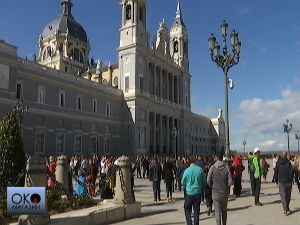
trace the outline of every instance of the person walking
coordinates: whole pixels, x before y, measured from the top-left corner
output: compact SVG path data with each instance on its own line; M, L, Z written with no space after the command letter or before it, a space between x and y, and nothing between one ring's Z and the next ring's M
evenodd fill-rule
M266 158L264 157L263 156L261 160L262 176L264 180L264 183L268 182L266 180L266 179L269 169L270 165L266 162Z
M207 181L208 185L212 188L212 198L215 210L216 224L219 225L226 225L227 221L227 212L228 198L230 190L230 186L232 185L232 178L230 170L228 166L225 162L222 161L223 157L222 153L218 153L215 158L215 162L213 166L212 165L208 172Z
M232 166L233 168L233 178L234 186L233 193L237 196L235 197L240 197L242 188L242 183L241 185L242 179L242 172L244 171L245 167L243 166L241 158L239 156L235 156L233 162Z
M205 179L203 171L201 167L196 164L196 160L195 159L191 157L189 161L190 161L190 166L186 169L185 170L181 181L183 186L185 187L186 194L185 195L184 209L186 220L187 225L192 225L191 212L193 207L194 215L194 225L199 225L200 206L201 200L201 195L203 194L205 183Z
M272 165L274 173L273 174L272 183L275 183L275 169L278 159L277 154L274 154L272 158Z
M292 186L293 176L293 170L292 166L290 162L287 158L287 152L283 152L281 157L278 161L275 168L275 181L279 188L280 195L283 208L284 211L284 215L289 215L290 211L289 205L290 203Z
M212 212L212 207L213 203L212 196L212 188L206 183L204 190L205 199L205 203L207 207L207 214L209 217ZM206 165L204 169L205 180L207 180L208 173L211 167L214 163L214 160L212 156L209 156L206 161Z
M255 168L252 163L253 153L251 152L249 152L248 161L248 171L250 179L251 191L252 196L255 196L255 180L254 178Z
M158 201L156 200L161 201L161 191L160 186L162 175L162 169L161 165L156 157L154 157L153 162L150 163L149 170L149 180L152 181L153 191L154 197L154 201L156 202Z
M168 157L167 156L166 161L163 166L163 176L166 186L167 197L167 201L172 201L172 191L173 193L172 187L174 180L174 166L172 162L170 157Z
M251 161L252 161L252 171L254 171L254 177L255 199L255 205L257 206L261 206L263 205L259 200L260 191L261 187L261 181L262 171L260 161L260 149L257 147L256 146L253 152L254 154Z

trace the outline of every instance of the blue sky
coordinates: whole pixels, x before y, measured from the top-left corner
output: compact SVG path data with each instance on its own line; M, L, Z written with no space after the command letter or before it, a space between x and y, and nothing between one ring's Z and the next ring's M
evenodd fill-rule
M192 105L193 111L209 117L217 117L217 108L224 108L224 76L221 70L210 59L208 47L208 38L211 33L215 33L221 43L219 25L224 18L229 24L229 31L236 29L242 42L241 62L230 70L229 75L234 81L236 87L229 92L230 109L230 124L231 148L239 150L243 148L242 142L245 137L247 150L259 146L263 150L285 150L287 145L287 138L283 131L283 124L288 117L295 127L291 133L291 149L296 149L297 145L294 135L294 131L300 128L300 17L300 0L290 0L286 1L278 0L182 0L181 2L184 20L189 33L190 45L190 70L192 77ZM30 58L33 53L37 53L37 41L45 25L56 17L60 12L60 0L0 0L0 38L19 47L19 56ZM73 14L76 20L86 29L91 45L90 57L99 58L112 63L117 62L117 49L119 42L119 34L121 9L118 4L119 0L74 0ZM148 0L148 29L153 37L160 22L164 17L170 28L174 20L177 2L173 0Z

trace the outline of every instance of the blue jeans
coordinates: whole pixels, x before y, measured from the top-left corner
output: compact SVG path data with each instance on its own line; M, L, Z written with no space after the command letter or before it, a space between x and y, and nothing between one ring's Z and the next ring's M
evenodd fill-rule
M153 181L153 186L154 200L156 201L158 200L156 199L161 200L161 195L160 197L161 192L160 185L160 181Z
M199 225L200 204L201 202L201 194L190 195L186 194L185 197L184 208L187 225L192 225L191 212L193 207L194 215L194 225Z
M172 181L170 182L166 182L166 186L167 198L170 198L168 197L172 198Z

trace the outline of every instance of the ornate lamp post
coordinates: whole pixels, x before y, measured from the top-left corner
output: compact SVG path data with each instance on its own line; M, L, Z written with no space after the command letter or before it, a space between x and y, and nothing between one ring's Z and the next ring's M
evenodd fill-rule
M22 100L18 100L18 101L14 107L13 108L14 114L15 112L19 119L19 124L21 127L22 120L24 116L25 111L26 112L28 116L28 113L29 107L23 104L23 100L21 99Z
M175 158L177 161L177 147L176 143L177 137L179 134L179 133L176 127L174 127L174 128L171 134L172 134L172 136L174 141L175 151Z
M287 124L283 124L285 134L286 133L287 133L288 139L288 155L290 155L289 140L289 134L292 129L292 122L291 124L287 118L286 123Z
M299 154L299 134L300 136L299 131L298 129L296 134L295 132L295 138L297 139L298 145L298 156Z
M225 154L227 158L230 158L230 153L229 130L229 126L228 105L228 84L231 89L234 87L231 79L228 79L228 73L230 68L235 65L239 63L240 56L241 42L238 37L238 34L234 29L230 35L230 40L232 48L232 53L228 52L227 41L227 31L228 25L224 19L220 26L222 34L223 40L222 53L220 53L220 46L216 40L213 33L208 40L209 44L210 53L212 61L216 63L220 67L221 67L225 76Z
M244 158L245 156L245 150L246 140L244 138L243 142L244 148Z

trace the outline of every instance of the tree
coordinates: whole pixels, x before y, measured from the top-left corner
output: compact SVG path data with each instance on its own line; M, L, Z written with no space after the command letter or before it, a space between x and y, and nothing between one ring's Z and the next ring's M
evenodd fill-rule
M21 134L21 130L19 125L19 121L15 113L8 113L3 119L0 125L0 191L5 191L6 187L10 184L15 186L21 184L22 186L25 182L16 184L18 175L21 171L25 169L26 162L24 153L23 148L23 144Z

